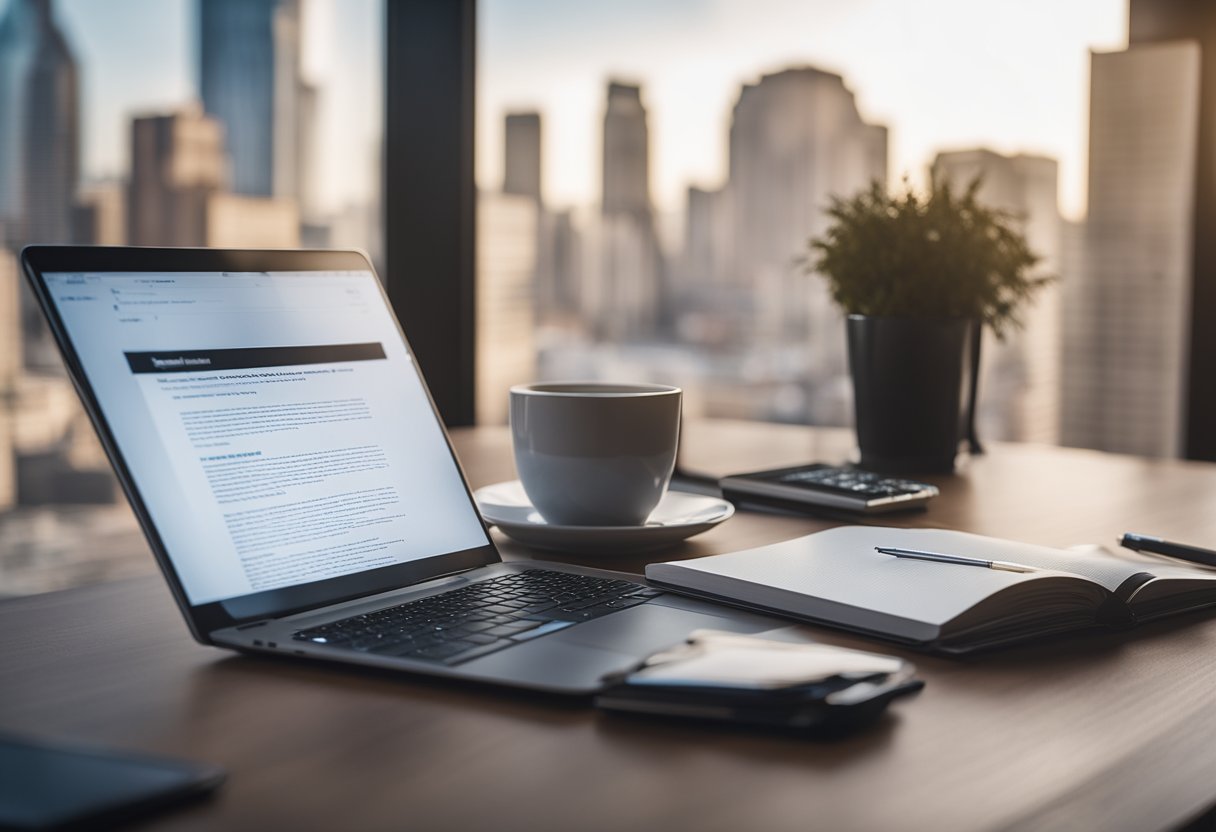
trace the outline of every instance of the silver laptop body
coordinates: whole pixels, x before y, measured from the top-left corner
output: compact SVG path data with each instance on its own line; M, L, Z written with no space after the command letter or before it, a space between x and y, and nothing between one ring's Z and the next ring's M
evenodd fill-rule
M641 577L559 563L503 562L480 516L420 372L371 266L360 253L333 251L248 251L34 246L23 251L22 264L90 417L196 641L243 651L294 656L571 694L592 694L605 674L623 669L701 627L753 633L785 626L777 619L651 590ZM417 634L420 618L409 613L410 633L426 650L386 649L376 628L419 608L437 632ZM564 588L591 586L609 593L580 612L557 603ZM468 640L441 631L455 619Z

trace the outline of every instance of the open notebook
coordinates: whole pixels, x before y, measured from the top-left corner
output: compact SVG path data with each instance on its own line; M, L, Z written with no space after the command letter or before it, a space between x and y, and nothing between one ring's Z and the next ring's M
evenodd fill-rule
M965 653L1050 634L1095 627L1120 627L1216 603L1216 570L1134 552L1063 550L945 530L845 526L768 546L698 559L651 564L645 575L654 584L676 591L849 629L951 653ZM988 560L1003 560L1036 568L1026 573L898 558L874 551L875 546L916 549Z

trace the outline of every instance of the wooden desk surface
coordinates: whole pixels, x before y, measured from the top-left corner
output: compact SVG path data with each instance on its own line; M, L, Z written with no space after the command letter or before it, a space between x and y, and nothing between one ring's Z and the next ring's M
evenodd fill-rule
M897 704L877 729L843 742L815 743L600 715L582 705L523 694L280 660L242 657L192 643L161 579L143 578L0 603L0 727L210 761L227 767L231 778L212 802L164 817L155 827L178 829L592 830L607 829L793 830L1157 829L1177 826L1216 800L1216 616L1192 616L1117 635L1083 636L961 662L910 654L928 683L920 697ZM1216 465L1143 460L1045 447L995 446L986 457L966 461L957 476L936 479L944 492L928 512L895 522L951 527L1054 545L1108 541L1130 529L1201 543L1216 540ZM848 434L732 423L690 424L684 464L718 473L799 461L844 459L849 449ZM771 542L833 525L803 518L741 513L730 522L660 557L696 556ZM459 430L453 435L474 487L514 476L505 429ZM818 629L825 641L902 653L899 648ZM635 558L578 560L635 571L646 561ZM506 542L507 557L540 557Z

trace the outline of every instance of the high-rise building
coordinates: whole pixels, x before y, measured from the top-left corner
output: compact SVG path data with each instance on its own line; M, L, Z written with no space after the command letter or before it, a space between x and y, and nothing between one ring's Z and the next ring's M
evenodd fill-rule
M545 211L542 216L543 227L541 256L546 264L546 273L551 277L543 285L549 293L549 302L544 310L563 323L569 322L577 313L580 307L582 279L582 240L573 220L573 212L569 209L560 211Z
M561 301L558 285L564 276L559 270L557 233L560 229L554 218L549 215L544 206L542 188L542 123L540 114L536 112L507 113L504 119L502 194L510 197L521 196L532 200L537 208L537 219L532 225L535 234L532 285L533 311L537 325L557 318Z
M24 108L27 95L27 84L35 46L38 10L32 0L18 0L10 2L0 25L0 223L4 231L4 243L20 246L24 236L26 154L27 150Z
M0 399L13 390L22 369L21 353L22 347L20 335L20 271L15 254L0 248Z
M786 343L805 342L809 360L808 379L812 387L828 387L847 373L842 314L831 303L822 280L801 274L800 257L806 254L806 240L822 233L830 223L825 211L833 196L847 197L876 180L887 183L887 129L864 121L842 76L803 66L763 76L757 83L744 86L734 107L730 135L728 190L733 230L732 276L758 300L754 326L756 336Z
M79 176L79 97L76 63L64 36L54 22L50 0L40 0L37 4L37 37L29 74L25 110L26 157L27 170L25 178L26 233L28 242L64 242L71 238L71 211Z
M1004 343L985 333L977 422L982 438L1055 443L1059 441L1060 290L1058 282L1040 291L1023 314L1024 329L1009 333ZM1071 276L1062 273L1062 222L1058 208L1058 164L1054 159L1021 154L1010 157L985 149L939 152L932 166L932 178L949 182L956 189L964 188L979 176L981 183L977 196L982 203L1013 214L1032 251L1041 258L1034 272L1040 275L1056 275L1067 281Z
M597 333L612 339L643 337L654 333L662 323L666 309L663 281L663 263L656 232L650 194L649 135L646 112L638 85L609 81L603 125L601 215L598 233L598 273L591 276L598 285L583 297L595 304L584 309Z
M1084 285L1066 294L1063 334L1063 443L1112 451L1157 456L1175 456L1184 450L1184 408L1191 309L1194 238L1204 233L1193 224L1199 129L1200 48L1193 40L1131 46L1127 51L1091 55L1088 211L1085 234Z
M15 430L15 409L18 378L22 369L21 359L19 273L16 256L0 246L0 514L16 505L17 495Z
M312 193L306 180L310 167L306 158L309 143L303 137L312 127L307 120L315 110L314 92L301 77L300 49L301 31L299 0L199 0L199 27L200 93L205 111L224 124L232 166L231 189L238 194L299 199Z
M507 421L509 387L533 380L536 373L536 352L533 297L537 257L538 223L541 209L531 195L481 192L478 197L478 234L476 282L476 313L479 323L475 366L476 374L475 388L476 416L478 424L503 424Z
M1133 47L1162 41L1191 40L1197 43L1200 53L1198 116L1198 147L1202 149L1197 158L1190 218L1191 227L1195 230L1189 245L1192 273L1186 390L1188 399L1184 422L1183 453L1192 458L1216 461L1216 432L1211 429L1216 422L1216 387L1211 383L1216 374L1216 327L1212 326L1212 310L1216 308L1216 226L1216 153L1211 152L1216 145L1216 4L1207 0L1129 0L1129 44Z
M126 225L127 221L126 199L127 191L125 184L119 181L95 182L81 188L72 212L72 238L75 243L87 245L125 245L127 241Z
M609 81L603 129L602 182L602 210L605 215L626 214L649 220L652 209L650 197L649 162L649 135L646 109L641 101L641 86Z
M729 261L731 236L728 194L725 189L709 190L691 185L687 190L687 198L685 216L684 253L681 271L685 288L705 290L706 285L722 281L724 268Z
M295 247L299 245L300 218L297 204L291 199L233 194L228 189L228 166L222 125L194 104L171 114L139 117L132 121L132 155L128 205L128 236L133 245L241 247Z
M54 243L72 242L72 208L78 176L79 121L76 64L66 40L55 22L51 0L11 0L0 23L0 229L3 243L14 249L31 242ZM27 370L57 372L61 365L47 329L29 291L22 293L20 324L23 340L22 353Z
M205 207L205 234L202 246L222 248L298 248L300 244L300 215L295 201L290 199L257 197L220 192L208 194Z
M297 183L295 198L302 220L311 223L317 223L320 214L319 178L311 174L318 162L318 133L316 127L318 121L321 95L318 85L301 78L298 89L298 112L296 122L296 162L298 166Z
M542 202L542 171L541 167L542 151L541 116L535 112L507 113L504 123L503 193L508 194L529 196L538 202Z
M273 119L271 124L273 175L271 194L252 194L256 196L272 196L299 199L303 190L302 176L306 173L303 167L302 126L304 113L315 111L315 89L306 89L301 72L301 27L300 0L279 0L272 13L272 39L270 47L274 59L272 82Z
M0 25L0 221L5 227L9 245L32 242L65 243L71 240L71 213L78 177L79 114L77 68L71 49L55 21L51 0L12 0Z
M224 150L224 127L218 120L203 113L196 104L171 114L136 117L131 124L131 156L127 231L131 245L195 246L206 245L207 197L226 188L228 181L228 163Z

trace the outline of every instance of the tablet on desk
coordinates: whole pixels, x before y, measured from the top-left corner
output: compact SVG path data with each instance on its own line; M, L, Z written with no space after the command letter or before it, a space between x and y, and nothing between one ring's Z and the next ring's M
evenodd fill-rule
M53 830L110 827L214 791L225 777L223 770L215 766L105 750L79 748L0 734L0 830Z

